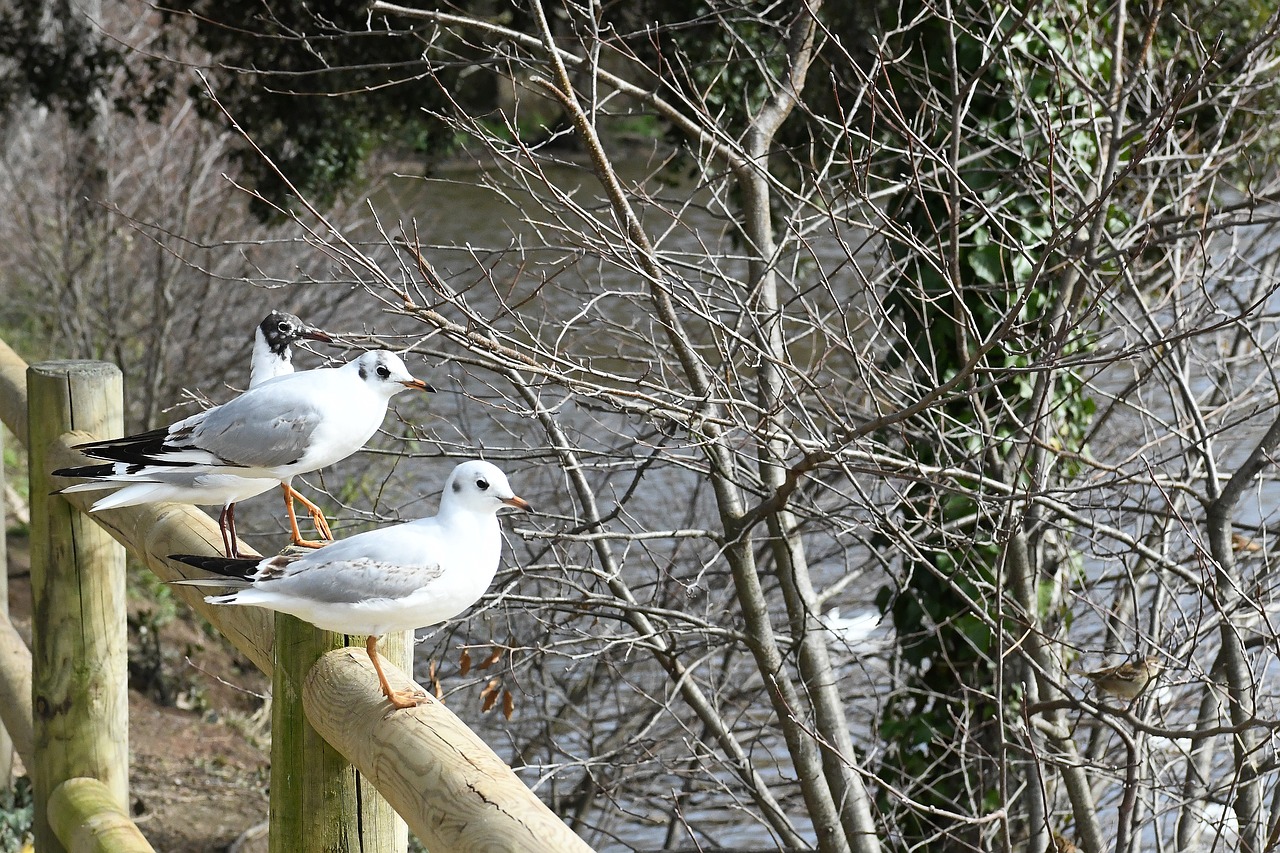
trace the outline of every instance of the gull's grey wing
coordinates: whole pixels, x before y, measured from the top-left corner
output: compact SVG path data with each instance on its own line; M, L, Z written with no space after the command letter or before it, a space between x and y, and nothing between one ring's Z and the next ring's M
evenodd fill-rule
M330 604L354 604L373 599L402 599L421 589L440 577L442 571L440 565L412 566L384 562L366 558L351 559L312 564L294 569L285 568L283 576L257 582L255 586L265 591L284 593Z
M251 391L228 403L205 412L205 417L193 426L189 439L191 445L214 455L228 464L235 466L268 468L292 464L307 452L312 436L322 420L322 413L313 403L294 395L271 394L269 385Z

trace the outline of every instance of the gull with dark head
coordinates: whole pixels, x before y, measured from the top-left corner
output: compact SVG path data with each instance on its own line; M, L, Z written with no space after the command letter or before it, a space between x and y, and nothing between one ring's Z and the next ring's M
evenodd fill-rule
M308 325L294 314L272 310L255 329L249 384L250 388L276 377L294 372L292 357L292 345L302 339L333 343L333 338L322 330Z
M321 368L282 375L261 383L232 400L158 430L76 446L88 456L110 460L111 464L60 469L54 475L90 480L61 490L67 492L115 489L92 506L91 511L162 501L224 506L220 521L226 554L236 556L235 539L227 524L227 507L280 485L283 493L294 545L317 547L325 543L302 539L293 506L295 498L308 509L323 539L333 540L321 509L292 488L291 478L329 466L359 451L382 424L391 397L408 389L431 391L430 386L412 376L396 353L372 350L337 368Z
M476 460L459 464L447 480L437 515L362 533L300 556L292 553L260 560L175 555L171 558L224 576L217 578L180 581L194 585L239 587L236 591L206 598L211 603L255 606L290 614L327 631L367 636L366 650L378 676L382 692L396 708L408 708L429 700L422 694L391 689L377 657L376 644L380 635L436 624L458 615L476 602L490 585L500 562L501 535L497 512L507 506L528 511L530 505L514 493L504 473L491 463Z

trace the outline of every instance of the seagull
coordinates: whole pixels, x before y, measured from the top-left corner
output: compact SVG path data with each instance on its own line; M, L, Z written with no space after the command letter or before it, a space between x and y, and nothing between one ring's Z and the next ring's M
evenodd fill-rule
M342 366L289 373L263 382L229 402L195 414L168 427L131 436L75 446L87 455L114 463L54 470L56 476L90 479L62 490L68 492L117 489L93 504L91 511L162 501L224 506L219 521L227 556L237 557L232 505L278 486L282 488L294 545L317 548L326 543L307 541L301 536L293 506L295 498L307 508L322 538L333 540L322 510L291 487L292 478L333 464L360 450L380 426L391 398L406 389L435 390L412 376L396 353L371 350Z
M270 379L293 372L291 345L301 339L332 343L332 337L321 330L306 324L294 314L272 310L255 329L253 351L250 370L249 389Z
M502 542L496 513L505 506L530 511L529 503L515 495L504 473L492 463L475 460L457 465L446 482L437 515L358 534L305 554L290 553L261 560L179 555L171 558L225 577L179 581L190 585L240 587L234 592L206 597L209 603L250 605L290 614L325 630L346 634L367 635L366 650L378 676L382 693L397 710L431 701L424 693L392 690L380 664L375 645L381 635L439 623L458 615L477 601L492 582L499 563Z
M308 325L294 314L273 309L255 329L250 371L249 389L270 379L293 372L291 345L301 339L332 342L333 338L322 330ZM113 464L80 468L77 476L93 478L98 482L69 490L103 489L126 486L139 481L130 475L128 463L118 462ZM172 489L190 489L203 495L218 485L207 474L185 470L174 470L156 474ZM234 510L236 497L223 504L218 523L228 556L239 556ZM245 493L248 498L276 486L275 480L264 480L257 491L248 492L252 487L248 481L228 481L227 485L237 494ZM129 504L107 503L105 498L94 510ZM109 452L97 458L114 459ZM92 457L96 453L85 451Z

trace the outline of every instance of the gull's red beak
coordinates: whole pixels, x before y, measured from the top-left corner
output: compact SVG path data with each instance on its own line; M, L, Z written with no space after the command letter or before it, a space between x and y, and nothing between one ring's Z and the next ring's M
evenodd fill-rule
M332 343L333 339L329 334L317 328L312 327L308 327L301 333L301 337L305 339L328 343Z
M426 392L435 392L435 388L420 380L415 379L408 381L400 383L407 388L420 390Z

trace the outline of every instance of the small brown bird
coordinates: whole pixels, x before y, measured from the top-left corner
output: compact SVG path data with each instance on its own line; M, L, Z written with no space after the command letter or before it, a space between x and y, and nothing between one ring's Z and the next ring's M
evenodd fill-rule
M1149 656L1140 661L1124 663L1081 673L1093 683L1100 691L1122 698L1132 700L1139 696L1147 687L1165 668L1157 656Z
M1056 853L1079 853L1079 847L1059 832L1052 832L1053 851Z
M1232 533L1231 538L1231 544L1234 551L1238 553L1255 553L1263 550L1262 544L1239 533Z

